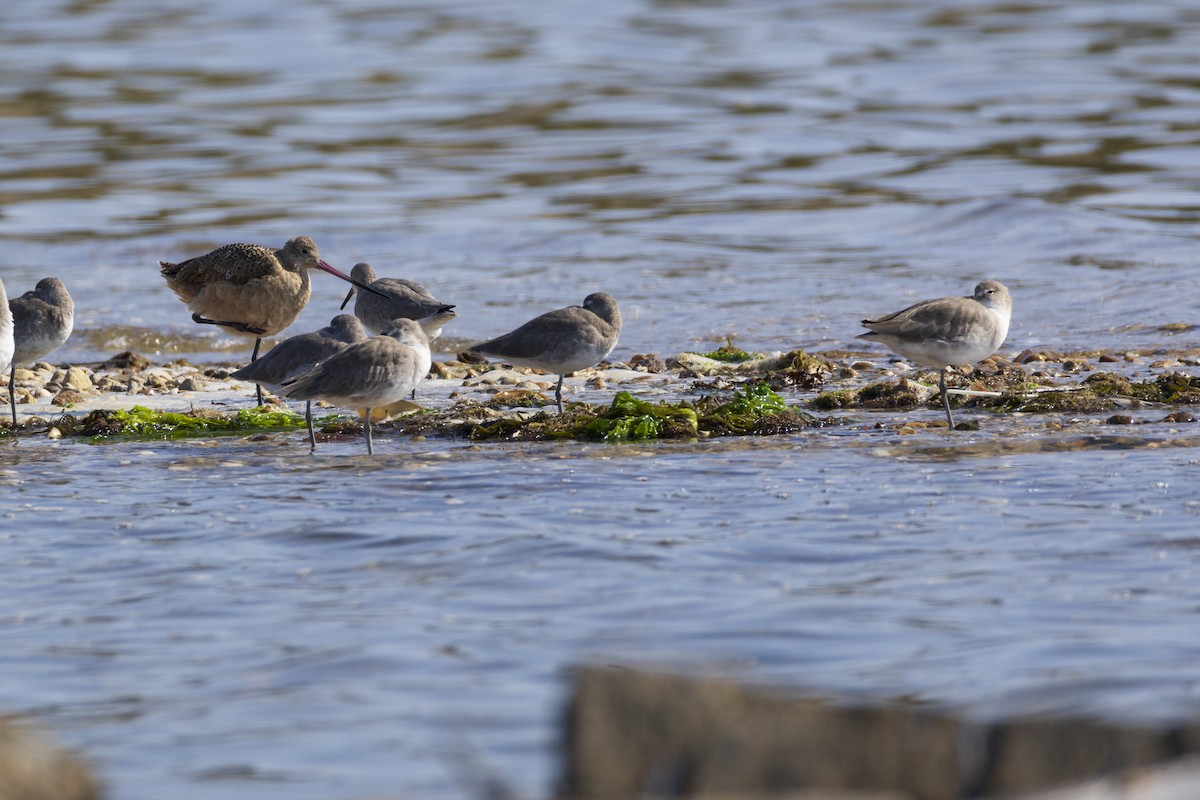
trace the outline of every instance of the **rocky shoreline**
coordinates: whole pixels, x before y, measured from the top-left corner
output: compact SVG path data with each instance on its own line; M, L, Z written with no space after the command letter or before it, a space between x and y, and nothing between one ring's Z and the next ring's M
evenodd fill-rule
M550 414L554 376L456 357L435 361L428 379L418 388L418 406L405 405L387 425L404 434L516 439L564 438L635 439L707 437L717 435L789 433L804 428L852 423L860 411L874 412L873 426L894 428L901 433L946 426L937 416L920 413L937 407L936 373L911 369L904 362L860 351L749 353L726 346L707 354L683 352L669 358L647 353L579 372L566 381L567 415ZM1189 423L1196 419L1187 408L1200 404L1199 349L1072 353L1025 351L1010 359L999 355L953 377L955 406L1003 415L1016 414L1117 425L1136 423ZM298 428L297 412L269 415L289 408L285 400L272 396L259 419L248 419L244 411L253 405L253 385L229 377L236 365L197 366L180 357L158 363L129 349L98 363L56 365L44 361L15 371L19 434L45 433L51 436L147 434L146 427L130 432L112 422L112 413L142 409L228 423L225 431ZM361 431L352 410L323 407L317 411L325 436ZM621 418L627 435L617 436L594 420ZM977 429L978 418L970 418L959 428ZM12 433L5 415L0 434ZM753 389L760 401L746 406ZM197 428L196 433L214 432L211 425Z

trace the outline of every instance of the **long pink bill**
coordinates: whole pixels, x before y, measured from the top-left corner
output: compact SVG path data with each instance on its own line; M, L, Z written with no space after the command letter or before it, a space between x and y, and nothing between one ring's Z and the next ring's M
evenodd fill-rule
M342 279L363 290L369 291L386 299L387 295L361 282L342 272L329 264L322 259L318 259L317 266L324 271Z

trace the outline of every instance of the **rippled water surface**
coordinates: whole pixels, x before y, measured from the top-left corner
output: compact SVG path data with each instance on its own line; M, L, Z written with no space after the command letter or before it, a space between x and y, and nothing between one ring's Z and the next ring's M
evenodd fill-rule
M137 330L142 351L200 334L188 358L229 361L229 340L193 326L155 267L236 240L273 244L307 233L336 267L369 259L381 274L418 279L462 313L446 334L477 341L601 288L619 299L627 321L615 358L734 342L756 350L849 348L860 317L997 278L1012 288L1015 315L1004 351L1194 348L1196 225L1200 212L1200 13L1191 2L472 2L35 2L0 5L0 274L12 294L56 273L75 294L79 332L53 361L101 359ZM1186 424L1123 437L989 423L978 434L898 436L861 424L763 440L627 448L576 444L493 446L386 438L373 460L354 442L334 443L310 458L294 436L159 443L0 442L0 707L32 714L95 760L117 798L479 797L492 777L530 798L550 794L565 669L588 659L710 667L742 677L856 696L916 698L992 714L1058 709L1144 720L1196 713L1199 460ZM336 312L344 287L324 274L293 332L320 327Z

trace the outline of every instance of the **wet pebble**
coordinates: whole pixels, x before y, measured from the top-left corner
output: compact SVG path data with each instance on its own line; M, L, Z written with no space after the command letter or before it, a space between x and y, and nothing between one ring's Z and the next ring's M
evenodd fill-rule
M1186 411L1178 411L1164 417L1162 422L1175 423L1190 423L1196 421L1195 417Z
M51 401L53 405L61 407L72 405L77 405L83 403L85 398L81 393L73 389L65 388L58 392Z
M1112 425L1126 425L1133 424L1133 419L1131 416L1122 414L1116 414L1109 417L1106 421L1107 424Z
M179 391L202 391L207 387L204 381L196 377L188 377L179 382L177 387Z

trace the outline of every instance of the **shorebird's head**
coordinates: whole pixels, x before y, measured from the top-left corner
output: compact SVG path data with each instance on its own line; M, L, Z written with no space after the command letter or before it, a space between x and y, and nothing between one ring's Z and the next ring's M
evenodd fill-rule
M66 287L61 280L55 277L47 277L42 279L36 284L34 292L39 298L52 305L63 309L69 313L73 312L74 303Z
M358 285L368 285L372 283L376 280L376 275L371 265L366 262L360 262L352 268L350 275L352 279L358 282ZM351 288L339 308L344 309L354 295L355 289ZM375 294L381 294L373 290Z
M1011 297L1006 286L996 280L986 280L979 283L974 289L974 299L986 307L994 309L1011 309L1012 303Z
M428 348L428 338L418 322L414 320L403 318L398 318L389 322L382 335L396 339L400 343L416 348Z
M355 343L364 340L369 337L357 316L346 314L340 314L332 319L327 329L330 336L338 341L349 343Z
M303 270L307 270L315 267L344 280L361 289L386 297L383 293L377 291L365 283L345 274L321 259L313 240L305 236L300 236L287 241L278 254L281 263Z
M614 326L619 330L622 324L620 312L616 300L609 294L605 292L597 292L589 295L584 299L582 307Z

